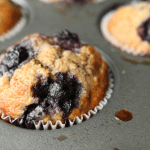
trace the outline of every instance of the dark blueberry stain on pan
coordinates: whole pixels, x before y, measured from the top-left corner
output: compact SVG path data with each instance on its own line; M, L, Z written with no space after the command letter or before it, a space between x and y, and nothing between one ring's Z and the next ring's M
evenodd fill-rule
M62 135L58 137L57 140L61 141L60 142L67 139L67 136L66 135Z
M115 117L123 121L128 121L132 120L133 117L132 112L129 111L125 109L121 109L123 110L120 110L115 113Z
M33 95L34 98L37 99L37 103L29 105L26 109L24 114L23 117L22 117L26 125L30 124L33 120L36 122L38 122L41 118L42 115L46 114L51 116L51 115L55 114L57 110L59 111L63 111L62 119L67 120L67 118L73 109L73 108L77 108L78 106L80 95L82 91L82 86L78 81L75 76L71 76L67 73L60 73L60 72L55 74L56 80L54 81L49 78L45 79L45 81L43 81L42 77L37 77L39 78L37 83L32 87Z

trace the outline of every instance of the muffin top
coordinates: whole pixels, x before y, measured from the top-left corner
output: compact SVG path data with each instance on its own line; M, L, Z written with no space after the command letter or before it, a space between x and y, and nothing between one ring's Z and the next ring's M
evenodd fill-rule
M67 29L58 34L54 34L51 38L38 33L32 34L27 36L17 43L6 50L0 57L0 105L0 109L6 116L10 116L15 119L17 118L22 119L28 124L33 120L37 122L42 119L45 123L50 120L53 124L58 120L63 122L68 119L73 120L77 116L81 117L81 114L87 114L89 110L94 109L104 97L106 92L108 83L107 76L108 75L106 62L102 58L100 54L96 51L94 47L89 45L80 43L79 39L77 35L69 32Z
M16 24L20 19L22 15L20 7L16 5L10 0L0 0L0 35L4 34L14 27Z
M127 5L119 7L115 12L113 16L110 20L108 24L108 28L110 33L113 37L124 45L125 45L132 49L138 53L143 56L146 55L150 55L150 3L148 2L140 2L140 3L133 5Z

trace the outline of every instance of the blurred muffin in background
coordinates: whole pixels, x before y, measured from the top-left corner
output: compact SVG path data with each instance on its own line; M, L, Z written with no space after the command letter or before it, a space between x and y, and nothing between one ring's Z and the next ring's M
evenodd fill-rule
M148 2L142 2L130 5L120 6L117 10L109 12L104 18L102 21L101 28L102 26L102 32L105 38L113 45L120 48L121 50L126 52L130 54L141 56L150 56L150 3Z

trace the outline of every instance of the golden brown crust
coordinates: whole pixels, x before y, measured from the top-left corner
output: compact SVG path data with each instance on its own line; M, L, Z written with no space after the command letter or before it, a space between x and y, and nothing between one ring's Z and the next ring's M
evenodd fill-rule
M116 10L116 11L113 16L110 20L108 26L108 28L110 33L113 37L124 45L126 45L133 49L135 50L133 51L141 51L141 55L143 53L150 54L150 43L146 41L143 41L139 35L138 34L138 30L139 26L149 18L150 18L150 3L146 2L140 2L140 3L135 5L131 5L123 6Z
M77 116L81 117L81 114L87 114L89 110L94 109L104 97L107 89L108 83L107 74L108 76L108 68L106 62L102 58L100 54L96 51L94 47L90 46L84 46L80 48L80 53L75 53L69 50L64 50L60 47L56 45L50 45L49 42L51 39L45 36L38 34L33 34L28 36L21 40L22 41L28 38L32 43L32 47L34 44L34 49L37 53L36 57L20 68L15 70L14 74L10 80L8 71L4 76L0 78L0 109L7 115L13 118L17 118L22 116L24 112L25 108L31 104L36 103L36 98L33 98L32 87L37 81L37 76L39 75L45 78L50 76L55 81L55 74L59 72L65 73L69 73L70 75L74 75L82 85L83 89L80 97L79 104L78 108L73 109L68 118L72 120ZM58 120L64 121L62 117L63 112L59 110L56 110L55 114L50 116L46 114L42 115L40 119L44 120L44 122L51 120L54 124ZM2 60L4 54L1 54L0 61ZM6 50L8 51L12 46Z
M22 15L21 11L19 7L13 4L14 3L9 0L0 0L0 35L4 34L14 27L16 24L20 19Z

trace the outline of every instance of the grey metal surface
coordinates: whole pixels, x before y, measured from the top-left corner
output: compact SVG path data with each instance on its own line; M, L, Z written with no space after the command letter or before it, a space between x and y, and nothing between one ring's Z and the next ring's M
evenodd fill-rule
M114 148L119 148L119 150L150 150L150 116L149 118L150 110L150 94L149 90L150 74L150 66L141 64L135 65L122 59L117 49L110 45L101 35L98 28L97 19L102 10L109 6L117 0L112 0L97 4L88 4L82 7L80 6L74 6L69 8L63 5L59 7L53 4L47 4L34 0L28 0L29 6L29 12L31 16L28 25L18 34L13 38L3 43L0 43L0 50L1 52L6 48L26 35L31 33L38 32L48 35L52 34L63 29L68 29L79 34L81 40L85 41L101 49L100 51L114 72L116 81L115 84L115 90L112 97L109 102L104 108L104 109L95 116L80 124L72 127L61 129L43 131L24 129L13 126L1 121L0 122L0 149L10 150L27 150L25 149L34 150L36 149L41 150L86 150L114 150ZM131 121L127 122L117 121L114 116L117 111L124 108L127 109L133 113L133 118ZM63 141L57 139L62 135L67 136ZM118 1L126 1L124 0L118 0Z

